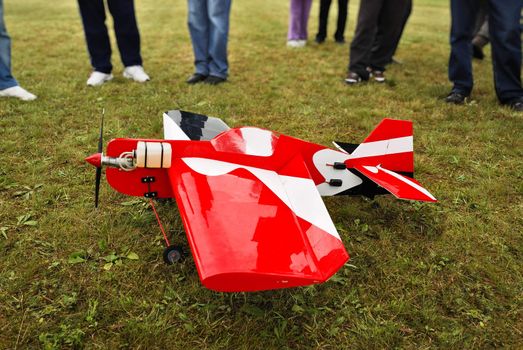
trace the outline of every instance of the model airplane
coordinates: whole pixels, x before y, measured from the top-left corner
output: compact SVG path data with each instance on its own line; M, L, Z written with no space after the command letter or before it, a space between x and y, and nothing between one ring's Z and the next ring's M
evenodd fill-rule
M119 138L108 142L106 153L102 153L102 125L97 153L87 158L88 162L97 167L95 201L97 206L102 165L106 167L107 182L117 191L128 195L152 198L175 198L201 281L207 288L217 291L253 291L309 285L326 281L344 265L349 256L320 196L347 195L362 195L370 197L380 194L390 193L401 199L434 202L435 198L413 178L413 142L412 121L384 119L362 144L334 143L338 150L255 127L230 128L219 119L182 111L173 110L164 114L164 140ZM167 246L163 256L167 263L172 263L180 257L179 248L170 245L157 215Z

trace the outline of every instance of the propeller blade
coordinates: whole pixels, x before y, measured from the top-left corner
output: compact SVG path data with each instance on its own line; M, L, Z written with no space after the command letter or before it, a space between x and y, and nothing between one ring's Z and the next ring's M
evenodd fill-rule
M99 141L98 146L98 153L102 153L103 147L103 127L104 119L105 109L102 110L102 115L100 127Z
M101 167L100 167L96 169L95 188L95 208L97 208L98 207L99 193L101 179L102 169Z

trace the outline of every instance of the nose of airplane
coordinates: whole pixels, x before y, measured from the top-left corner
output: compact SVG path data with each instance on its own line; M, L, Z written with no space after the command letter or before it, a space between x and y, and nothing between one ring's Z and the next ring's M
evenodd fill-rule
M100 168L101 167L102 153L96 153L89 156L84 160L87 162L98 168Z

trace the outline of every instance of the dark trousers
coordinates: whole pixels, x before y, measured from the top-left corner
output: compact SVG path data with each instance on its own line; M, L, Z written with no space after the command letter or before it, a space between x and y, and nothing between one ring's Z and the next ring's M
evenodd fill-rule
M112 69L111 58L111 47L107 28L105 23L106 17L104 4L104 0L78 0L81 15L88 49L92 65L95 70L104 73L110 73ZM142 65L142 59L140 53L140 38L135 15L134 0L107 0L108 7L114 21L114 27L118 46L122 62L125 66Z
M393 45L387 45L388 51L384 55L384 62L386 59L387 64L392 63L395 53L398 47L405 28L412 11L412 0L407 0L407 3L403 17L400 31L399 31L397 36L394 38ZM378 51L384 43L383 42L383 25L380 24L388 14L382 12L380 17L378 21L378 31L376 37L375 42L372 49L372 52Z
M365 68L370 67L376 70L384 71L385 67L388 62L388 54L395 45L396 38L400 35L403 27L404 17L408 4L409 0L363 0L360 4L358 19L355 35L351 43L350 50L350 59L349 70L358 74L364 79L368 79L369 74ZM372 50L378 30L382 35L381 44L376 50Z
M338 9L337 28L334 36L336 41L343 41L346 24L347 17L348 13L348 4L349 0L338 0ZM316 38L320 40L324 40L327 36L327 32L328 20L329 12L332 0L321 0L320 4L319 23L319 29Z
M489 31L492 48L492 55L495 87L498 98L501 103L507 103L515 99L523 97L523 90L521 84L521 65L522 61L520 17L523 4L523 0L488 0ZM472 38L474 31L477 15L481 4L476 0L451 0L451 7L452 23L450 39L451 49L449 64L449 79L454 85L452 91L467 95L472 91L473 84L472 65Z

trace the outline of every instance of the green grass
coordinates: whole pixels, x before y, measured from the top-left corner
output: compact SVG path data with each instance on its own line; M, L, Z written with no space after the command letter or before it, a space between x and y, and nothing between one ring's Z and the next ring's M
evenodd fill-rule
M300 51L285 48L288 1L234 1L230 37L231 82L219 87L187 86L183 81L192 71L193 58L186 23L186 2L139 0L137 6L145 67L154 79L143 86L123 80L117 52L113 58L116 80L100 88L88 88L84 85L90 71L76 1L23 0L6 2L6 22L13 40L13 71L19 82L40 97L33 103L2 99L0 107L0 349L69 348L107 349L124 348L299 349L455 348L523 348L523 213L522 116L498 105L493 89L490 58L474 64L476 83L472 104L460 107L444 105L440 99L450 88L447 78L449 12L447 1L418 0L397 56L405 64L391 67L386 85L369 84L354 88L343 85L348 49L331 41L321 46L311 45ZM164 110L179 108L223 118L230 126L255 125L326 145L332 140L360 142L383 117L408 118L415 122L416 177L441 200L436 204L409 203L382 196L373 202L358 198L325 198L352 260L327 283L312 287L256 293L219 294L202 288L191 257L173 268L163 265L161 236L154 217L143 201L117 194L103 183L100 210L93 209L94 170L82 160L95 151L101 109L106 111L106 137L162 137L161 115ZM175 204L158 208L176 243L187 245ZM347 39L352 39L358 3L351 2ZM317 25L317 5L315 1L309 28L314 35Z

